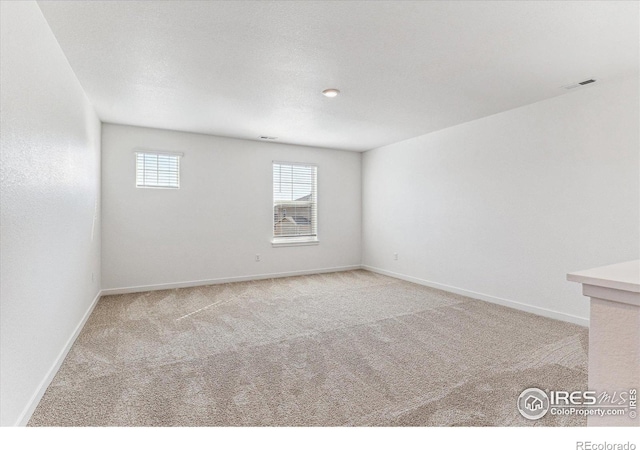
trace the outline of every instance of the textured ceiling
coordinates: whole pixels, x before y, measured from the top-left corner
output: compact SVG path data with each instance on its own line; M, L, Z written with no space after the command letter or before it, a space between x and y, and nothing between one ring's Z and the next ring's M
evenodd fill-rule
M601 82L638 73L639 35L639 2L300 2L73 1L69 2L39 2L40 7L102 121L252 139L261 135L276 136L280 142L355 150L370 149L569 92L560 87L595 76ZM332 87L341 89L341 95L331 100L321 95L323 89Z

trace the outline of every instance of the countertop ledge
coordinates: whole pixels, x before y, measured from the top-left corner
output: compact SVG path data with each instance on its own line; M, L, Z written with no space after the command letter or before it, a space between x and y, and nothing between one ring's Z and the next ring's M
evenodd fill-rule
M584 285L589 285L637 293L640 293L640 260L635 260L622 263L615 264L574 272L567 274L567 280L581 283Z

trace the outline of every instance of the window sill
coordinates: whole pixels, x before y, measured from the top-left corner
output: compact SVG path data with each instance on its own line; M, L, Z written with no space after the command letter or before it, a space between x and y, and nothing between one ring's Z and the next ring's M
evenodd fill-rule
M271 242L273 247L285 247L298 246L319 245L319 240L315 237L305 237L303 238L273 238Z

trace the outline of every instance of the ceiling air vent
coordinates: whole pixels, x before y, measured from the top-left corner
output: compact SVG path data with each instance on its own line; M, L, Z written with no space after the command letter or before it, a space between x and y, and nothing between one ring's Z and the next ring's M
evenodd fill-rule
M587 80L569 85L563 86L564 89L569 90L570 90L583 86L596 82L596 79L589 79Z
M259 136L259 139L264 140L276 140L277 138L278 137L264 136Z

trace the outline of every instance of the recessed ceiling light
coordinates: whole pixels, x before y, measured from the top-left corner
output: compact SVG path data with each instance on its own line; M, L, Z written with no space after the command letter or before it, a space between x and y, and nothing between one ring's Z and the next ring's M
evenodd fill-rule
M326 89L322 91L322 94L330 98L336 97L340 92L338 89L330 88L331 89Z

